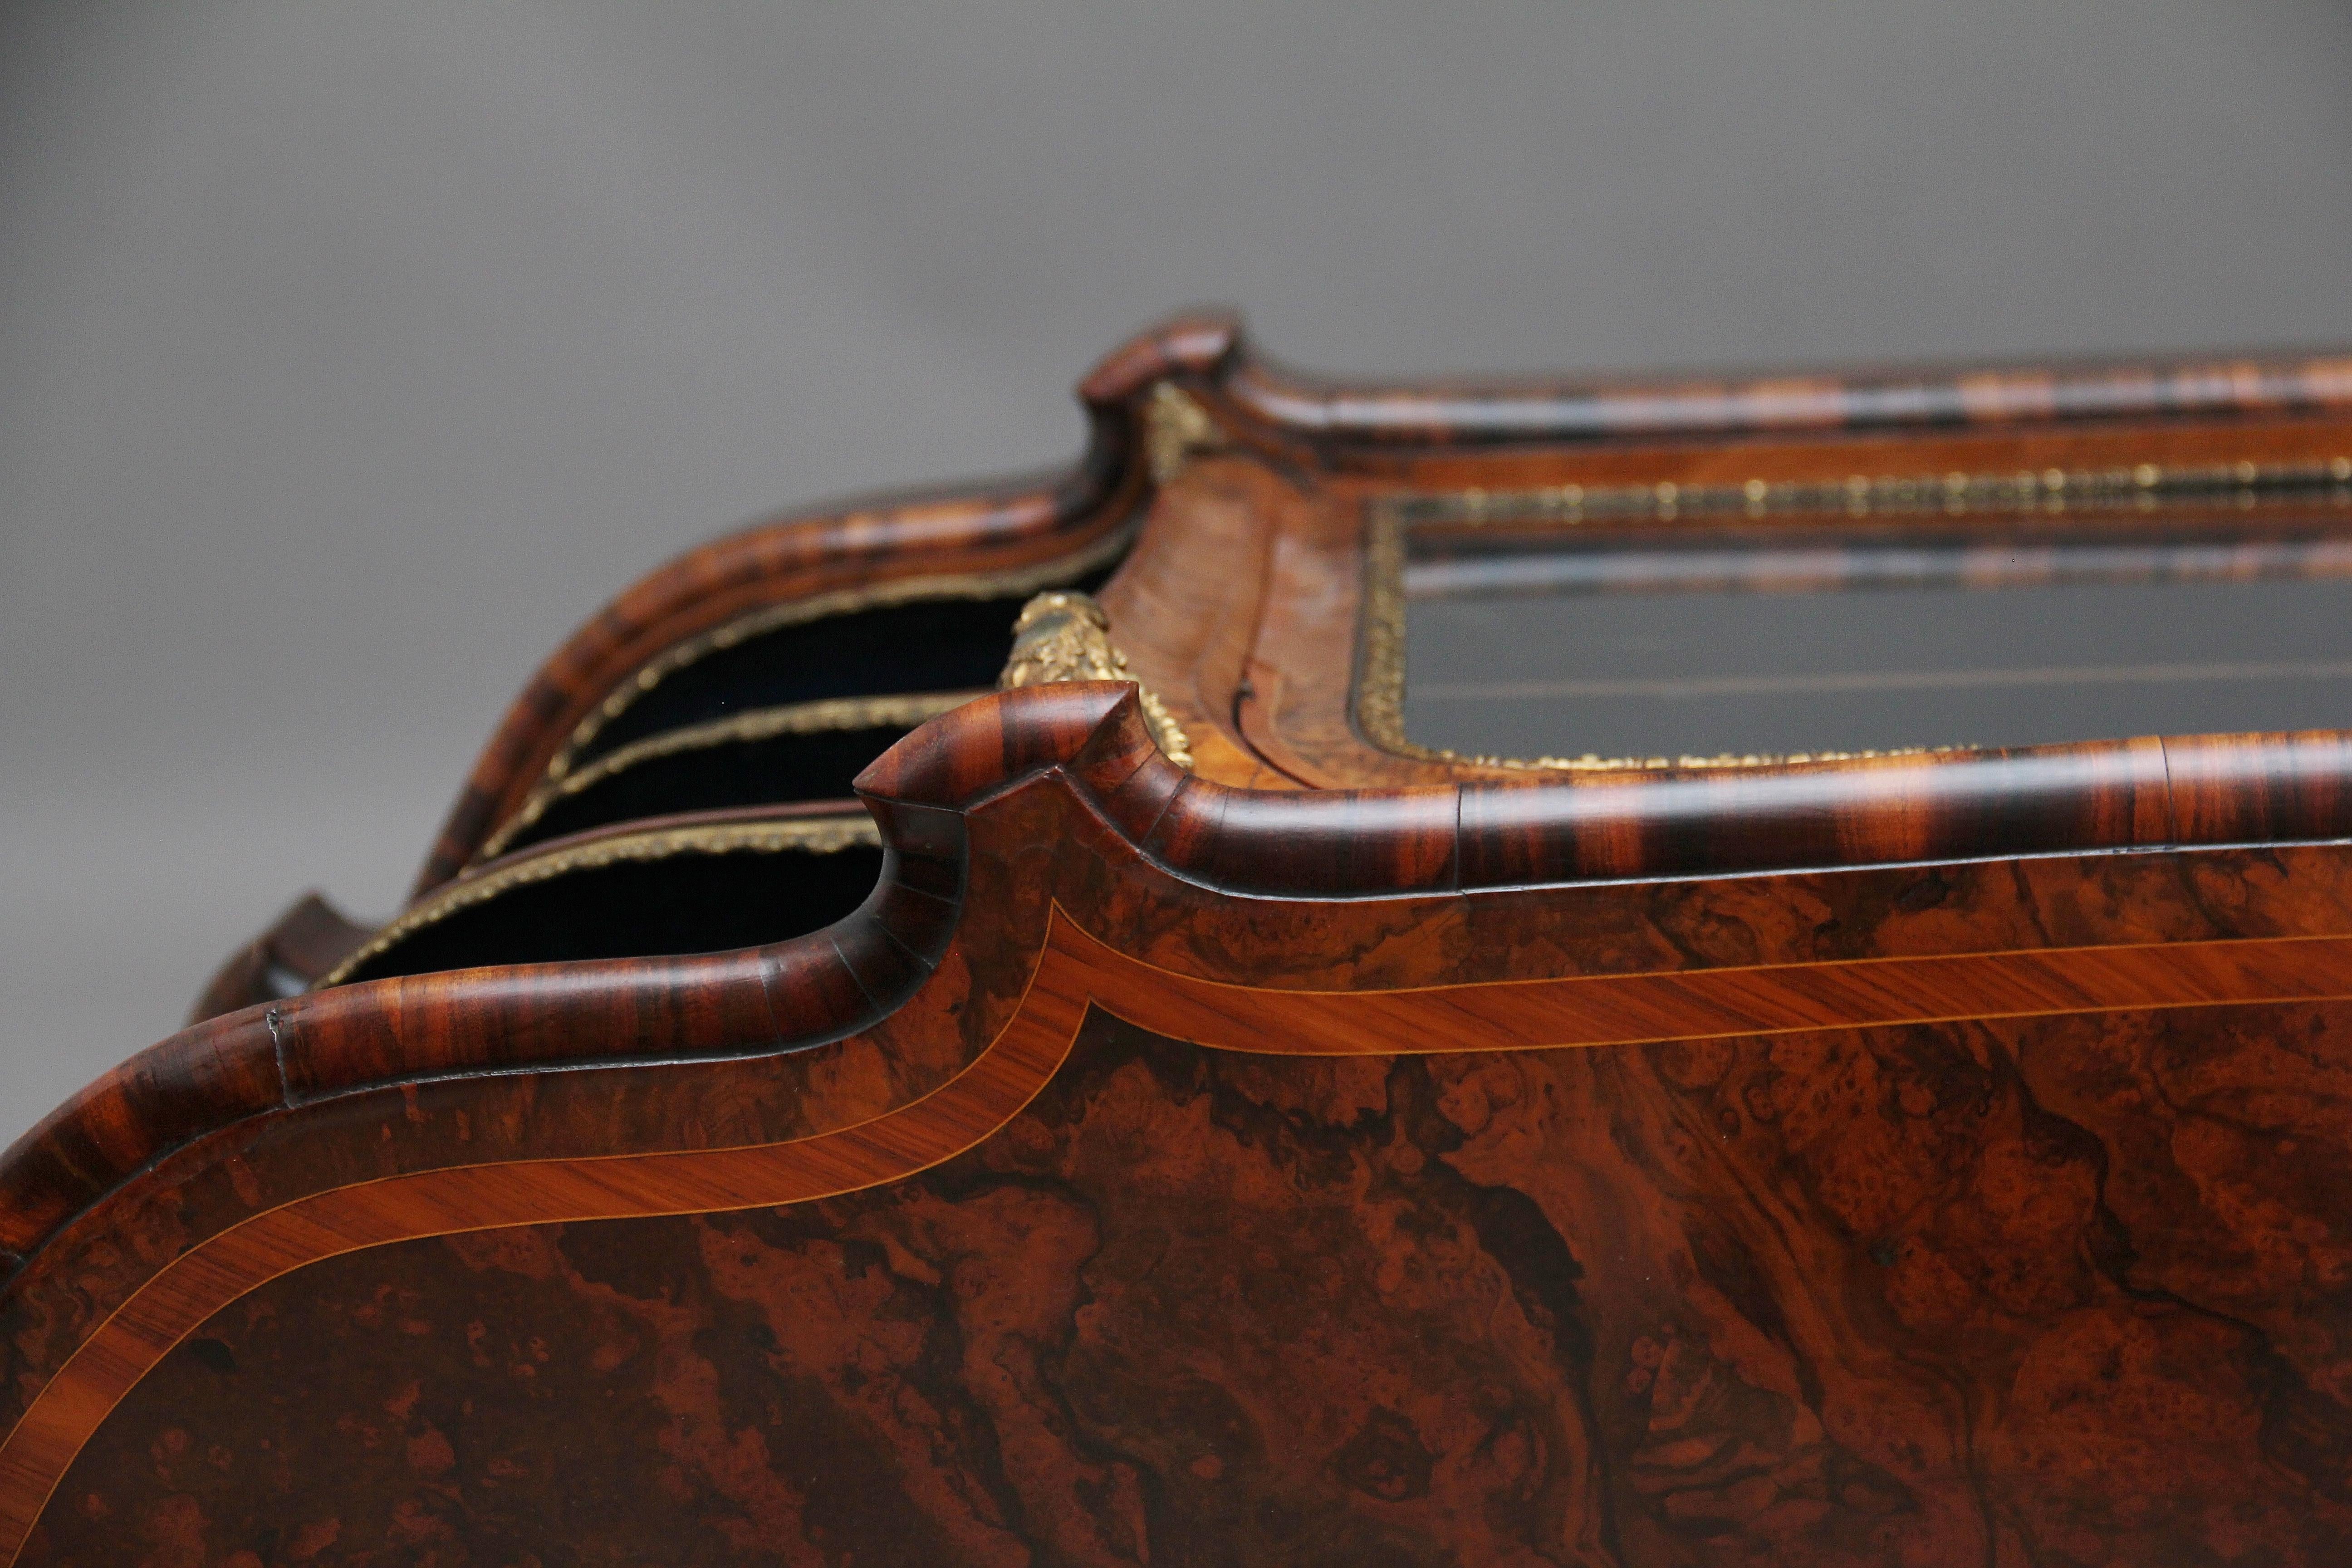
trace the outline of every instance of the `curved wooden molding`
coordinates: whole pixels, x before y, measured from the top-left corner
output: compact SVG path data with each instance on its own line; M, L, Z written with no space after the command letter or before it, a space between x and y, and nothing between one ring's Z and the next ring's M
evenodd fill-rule
M534 1223L710 1211L798 1202L874 1185L920 1171L967 1149L1015 1116L1059 1066L1084 1017L1055 998L1042 998L1021 1012L973 1064L938 1089L888 1113L798 1140L737 1149L452 1167L327 1190L264 1212L176 1257L102 1321L41 1390L0 1445L0 1560L12 1561L58 1481L102 1417L155 1363L214 1312L270 1279L328 1257L421 1237Z
M1397 447L1549 445L1835 432L1860 434L2328 414L2352 409L2352 353L2326 353L2291 356L1916 370L1570 379L1451 380L1417 387L1349 382L1293 372L1252 353L1237 326L1213 379L1227 408L1265 432L1329 446Z
M207 983L186 1020L190 1025L279 995L281 989L274 975L281 973L304 986L329 973L376 933L370 928L348 919L313 889L296 900L257 936L226 960Z
M1013 787L1049 772L1123 840L1124 854L1223 897L1387 899L1580 882L2183 846L2328 840L2352 831L2352 738L2338 732L2134 742L2031 751L1902 756L1756 773L1465 784L1389 792L1248 792L1192 776L1167 763L1150 740L1126 685L1075 684L999 694L942 716L885 755L858 782L888 849L884 880L859 911L825 933L732 954L470 971L392 979L306 995L206 1022L143 1053L48 1117L0 1161L0 1250L26 1258L67 1219L172 1149L242 1119L421 1076L748 1054L841 1039L887 1016L940 963L958 920L967 818Z
M156 1357L243 1290L320 1257L455 1229L779 1204L893 1180L967 1149L1017 1112L1058 1068L1089 1007L1216 1048L1339 1055L1555 1048L2003 1016L2178 1008L2352 996L2352 869L2343 847L1977 858L2342 834L2344 741L2285 736L2172 760L2154 742L2102 752L1889 760L1748 794L1697 795L1678 787L1467 784L1398 793L1253 795L1185 774L1160 756L1126 684L1079 684L1014 690L946 714L888 752L858 781L887 847L885 879L856 916L799 942L709 957L478 971L362 984L214 1020L150 1050L51 1118L0 1162L0 1242L23 1260L0 1294L9 1373L0 1392L0 1550L12 1552L82 1441ZM1717 951L1706 934L1764 906L1811 908L1808 922ZM1676 880L1684 866L1811 868ZM1907 937L1907 910L1968 910ZM1636 889L1593 882L1648 868Z
M1084 454L1067 468L1033 480L960 489L785 517L698 548L642 580L585 625L546 662L506 714L448 817L418 882L419 893L453 876L529 795L568 735L609 691L667 648L755 610L817 595L918 576L993 573L1035 565L1087 549L1127 523L1155 484L1147 450L1150 405L1164 384L1183 389L1213 413L1218 438L1346 467L1348 454L1583 446L1811 433L1892 434L2337 415L2352 409L2352 354L1947 372L1432 384L1422 387L1342 383L1297 374L1255 354L1233 312L1204 310L1171 318L1115 350L1078 384L1091 434Z
M921 576L1000 574L1078 553L1128 523L1150 479L1144 453L1144 405L1155 383L1175 373L1203 373L1231 348L1233 327L1222 315L1187 315L1147 330L1106 358L1077 388L1090 427L1087 447L1068 468L1031 479L949 489L785 516L692 550L641 580L584 625L544 663L502 719L446 819L416 884L421 895L468 864L498 825L520 806L567 736L615 686L667 647L760 608L813 595Z
M1075 684L999 694L942 716L885 755L858 782L888 849L884 880L863 908L831 931L772 947L699 957L482 970L393 979L307 995L205 1022L136 1058L28 1132L0 1163L0 1249L27 1258L59 1224L175 1146L247 1117L426 1075L751 1053L841 1039L887 1016L940 963L959 918L967 818L1012 788L1049 772L1123 840L1123 852L1190 884L1229 897L1386 899L1591 881L2184 846L2326 840L2352 832L2352 739L2336 731L1895 757L1753 773L1466 784L1390 792L1251 793L1195 777L1167 763L1150 740L1126 685Z
M1286 991L1204 981L1127 959L1085 932L1056 906L1032 979L1012 1019L971 1065L933 1091L885 1114L800 1139L744 1148L452 1167L327 1190L262 1213L176 1257L100 1323L44 1387L0 1446L0 1550L13 1554L85 1440L143 1373L212 1315L267 1280L327 1257L419 1237L513 1226L740 1209L807 1201L898 1181L970 1150L1018 1115L1064 1063L1090 1008L1101 1007L1139 1026L1217 1048L1335 1056L1514 1051L1945 1021L2352 997L2352 936L1869 961L1668 976L1609 976L1350 993Z

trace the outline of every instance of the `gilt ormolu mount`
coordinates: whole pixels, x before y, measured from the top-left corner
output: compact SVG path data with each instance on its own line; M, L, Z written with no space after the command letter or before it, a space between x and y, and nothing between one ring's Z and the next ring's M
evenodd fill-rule
M1143 336L1083 384L1095 439L1074 469L1031 485L783 521L703 549L630 590L535 677L474 771L407 911L373 933L306 906L224 972L194 1023L58 1111L0 1165L8 1373L0 1404L0 1555L28 1563L2069 1564L2337 1563L2352 1524L2352 746L2327 647L2209 646L2053 664L1715 671L1623 662L1545 679L1449 678L1464 703L1610 702L1621 684L1702 718L1686 750L1427 744L1418 650L1491 610L1509 637L1717 592L1838 616L1848 594L2148 592L2183 639L2231 590L2324 596L2352 567L2352 361L1718 382L1370 389L1309 384L1248 357L1230 322L1201 318ZM2105 732L2002 751L1895 731L1711 747L1699 703L1785 690L1916 693L2084 691L2308 706L2306 727L2254 733ZM1042 592L1087 651L1057 671L1140 682L999 679L1023 605Z

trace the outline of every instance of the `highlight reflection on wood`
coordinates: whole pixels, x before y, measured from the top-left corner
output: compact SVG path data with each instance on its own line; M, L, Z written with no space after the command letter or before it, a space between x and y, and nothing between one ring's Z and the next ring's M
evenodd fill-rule
M45 1517L30 1562L99 1561L119 1538L387 1544L394 1562L524 1560L560 1529L623 1562L1908 1563L2329 1563L2352 1525L2333 1395L2341 1349L2294 1326L2334 1294L2351 1211L2311 1173L2347 1154L2340 1082L2352 1055L2352 1009L2241 1010L2231 1025L2149 1014L1643 1047L1313 1058L1206 1051L1097 1015L1044 1096L971 1152L927 1174L818 1202L683 1217L482 1231L347 1254L278 1279L202 1325L99 1433ZM2294 1040L2323 1100L2247 1111L2242 1085L2276 1070L2252 1035Z
M1709 385L1346 390L1252 360L1229 321L1188 318L1137 340L1087 382L1095 446L1057 479L780 523L698 552L629 594L542 669L486 752L426 871L436 884L477 857L592 713L687 638L863 583L1057 571L1137 531L1102 599L1134 664L1192 741L1191 772L1160 753L1126 685L1036 687L958 707L887 752L858 781L887 851L866 904L814 935L737 952L411 974L318 991L205 1020L96 1083L0 1159L0 1562L68 1565L1463 1563L1632 1568L2336 1565L2352 1527L2352 737L2339 731L2186 736L1750 767L1540 773L1382 749L1358 721L1367 517L1408 490L1842 484L1851 473L2105 471L2152 449L2183 464L2326 464L2352 447L2347 362Z
M980 1405L965 1455L828 1470L822 1489L902 1524L859 1539L867 1552L1143 1551L1451 1553L1465 1544L1644 1563L1686 1534L1708 1550L1889 1552L1897 1535L1957 1563L2051 1508L2119 1507L2105 1462L2068 1481L1986 1443L2047 1441L2042 1426L1998 1425L2037 1353L2059 1394L2137 1342L2160 1297L2186 1332L2222 1311L2269 1334L2303 1321L2307 1261L2183 1288L2166 1261L2284 1243L2302 1258L2351 1221L2306 1174L2337 1150L2325 1107L2343 1069L2352 869L2336 848L2064 858L1625 889L1563 888L1323 903L1222 895L1155 868L1120 823L1163 823L1190 785L1153 751L1124 687L1012 693L954 714L868 776L907 892L961 838L964 915L907 1003L839 1045L742 1060L799 1086L700 1146L604 1159L562 1155L563 1112L528 1078L474 1078L305 1100L273 1138L173 1155L142 1207L110 1216L100 1248L32 1275L11 1297L20 1418L0 1452L0 1492L39 1561L73 1561L123 1507L161 1521L190 1508L184 1478L145 1499L123 1491L122 1444L195 1445L179 1365L313 1365L394 1310L469 1368L494 1318L534 1372L492 1425L517 1447L451 1481L399 1467L346 1487L355 1531L494 1543L557 1500L522 1489L624 1385L589 1378L541 1397L533 1313L565 1313L564 1232L483 1229L609 1220L656 1228L622 1249L718 1260L743 1225L831 1277L824 1300L992 1269L1037 1319L1028 1354L1079 1355L1077 1300L1125 1299L1178 1339L1102 1376L1176 1382L1087 1396L1139 1447L1114 1461L1059 1427L1026 1439L1064 1490L1013 1507L1001 1420L1037 1421L1078 1393L986 1394L908 1340L904 1364L809 1309L803 1286L680 1275L655 1294L685 1324L736 1298L778 1324L759 1345L785 1403L686 1460L674 1435L606 1479L664 1502L627 1526L709 1534L714 1562L771 1549L737 1491L786 1484L765 1459L709 1468L794 1408L824 1428L856 1417L867 1380L949 1379L924 1400ZM1046 1179L1034 1162L1087 1138L1108 1139L1132 1205L1159 1164L1193 1172L1129 1218L1141 1239L1097 1238L1052 1266L890 1256L868 1266L838 1215L904 1204L1076 1205L1098 1228L1118 1206L1098 1158ZM2203 1420L2163 1427L2170 1465L2235 1475L2286 1462L2275 1439L2325 1415L2329 1363L2263 1341L2267 1381L2200 1394L2261 1415L2242 1449ZM258 1521L292 1507L295 1400L223 1404L198 1513ZM2212 1154L2184 1149L2179 1079L2272 1058L2293 1039L2292 1105L2257 1112ZM879 1095L863 1071L893 1029L952 1016L982 1028L964 1062ZM334 1016L379 1016L386 981L282 1008L276 1041L335 1060ZM2144 1494L2176 1539L2218 1503L2186 1479ZM1624 1426L1661 1376L1714 1427ZM2155 1438L2120 1406L2063 1415L2095 1446ZM1367 880L1425 860L1369 824L1355 840ZM476 1276L530 1258L540 1293L478 1300ZM1251 1367L1321 1359L1331 1384L1321 1395ZM1240 981L1234 940L1246 931L1282 955ZM1285 1307L1263 1292L1321 1269L1331 1290ZM607 1072L545 1075L602 1098L627 1090ZM433 1135L361 1171L351 1156L393 1146L394 1126ZM2271 1495L2317 1507L2309 1460ZM1226 1135L1251 1152L1218 1175L1202 1163ZM2283 1500L2262 1528L2304 1552ZM430 1026L466 1031L478 1012L442 1006ZM445 1381L436 1400L506 1399ZM1191 1262L1161 1278L1176 1226Z

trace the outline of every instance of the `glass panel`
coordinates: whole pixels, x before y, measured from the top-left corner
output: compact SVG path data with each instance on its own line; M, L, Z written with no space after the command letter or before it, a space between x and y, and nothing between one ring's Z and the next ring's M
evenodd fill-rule
M1402 597L1402 737L1412 744L1479 757L1644 759L2050 743L2152 734L2352 727L2352 511L2339 489L2218 506L2137 508L2129 518L2011 517L1886 519L1811 516L1587 522L1465 516L1432 505L1391 514L1386 561Z

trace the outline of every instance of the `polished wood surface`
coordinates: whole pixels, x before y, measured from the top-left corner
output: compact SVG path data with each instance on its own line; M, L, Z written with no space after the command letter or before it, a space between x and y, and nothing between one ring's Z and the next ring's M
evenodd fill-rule
M1403 489L1843 479L1853 474L2327 461L2352 454L2352 355L1801 375L1351 385L1296 374L1257 355L1232 315L1204 311L1171 318L1109 354L1077 388L1094 436L1077 464L1047 480L787 519L693 551L607 606L534 676L477 765L419 880L420 892L453 876L528 796L574 727L666 648L758 608L907 578L959 579L1034 566L1078 552L1147 514L1132 561L1105 597L1124 626L1139 675L1177 706L1208 776L1258 788L1432 782L1442 772L1363 744L1349 716L1361 584L1361 505L1369 497ZM1161 387L1184 391L1211 421L1165 478L1153 468L1152 402Z
M56 1121L10 1163L5 1207L26 1260L9 1288L15 1425L0 1453L0 1494L19 1533L105 1415L170 1348L255 1286L347 1249L488 1226L780 1205L887 1183L956 1154L999 1129L1052 1078L1088 1007L1213 1048L1278 1055L1470 1054L1673 1039L1750 1039L1992 1018L2270 1007L2342 995L2352 927L2352 866L2336 847L2100 855L1650 884L1525 887L1523 870L1575 843L1575 818L1486 826L1465 807L1480 787L1395 795L1246 795L1188 777L1157 756L1126 688L1074 686L1013 692L950 714L872 769L864 784L899 861L859 925L778 949L698 960L392 980L300 998L203 1027ZM209 1103L160 1098L163 1075L199 1060L211 1069ZM479 1068L538 1062L539 1073L480 1076Z
M609 605L549 659L512 704L453 808L419 879L419 892L437 885L464 867L503 818L520 805L567 735L608 694L667 648L761 606L920 578L966 578L1033 567L1075 554L1125 525L1145 484L1140 395L1161 376L1205 363L1227 345L1223 334L1182 318L1132 341L1095 370L1078 388L1092 434L1087 448L1070 468L1038 479L903 498L784 519L740 532L685 554Z
M2346 1152L2340 1076L2352 1011L2341 1005L1888 1028L1689 1045L1315 1058L1202 1048L1097 1013L1058 1021L1033 1071L1069 1054L1001 1130L931 1171L826 1199L685 1217L545 1224L351 1251L267 1283L203 1323L120 1405L64 1478L25 1562L91 1561L125 1537L386 1552L394 1560L524 1561L581 1541L614 1561L982 1563L2156 1563L2336 1562L2347 1524L2328 1315L2346 1212L2336 1186L2312 1178ZM855 1173L771 1151L756 1184L701 1199L819 1191ZM636 1167L572 1197L605 1205L635 1194ZM2249 1079L2311 1094L2303 1105L2245 1103ZM2283 1074L2263 1038L2294 1040L2308 1069Z
M1321 443L1370 447L1592 442L1634 437L1744 436L1832 430L1874 433L2008 425L2053 426L2116 421L2187 423L2221 416L2340 414L2352 405L2352 355L2225 357L2032 367L1902 368L1759 376L1696 374L1679 377L1463 380L1410 387L1382 386L1298 374L1246 352L1234 322L1232 345L1216 367L1231 406L1255 426Z
M347 918L313 891L295 901L254 941L234 953L207 984L191 1012L189 1022L194 1023L301 990L329 972L370 935L369 929Z
M2352 358L2339 356L2021 370L1885 372L1777 377L1460 384L1407 388L1339 384L1300 376L1261 360L1231 325L1223 351L1171 374L1212 419L1188 464L1149 495L1145 524L1125 568L1102 593L1139 676L1176 709L1188 731L1232 742L1244 764L1220 767L1221 745L1202 759L1213 777L1268 787L1252 766L1307 788L1402 786L1497 772L1472 759L1413 757L1368 741L1357 710L1366 605L1368 510L1398 496L1559 491L1571 487L1844 485L1860 476L1909 479L2071 472L2315 470L2352 468Z
M889 750L857 782L887 850L873 896L824 931L735 952L457 970L316 989L205 1020L95 1084L0 1158L0 1559L161 1563L614 1561L1769 1563L2330 1563L2352 1520L2352 1380L2340 1357L2345 1073L2352 1068L2352 742L2344 732L2180 736L1731 767L1535 770L1386 749L1358 721L1370 516L1400 495L2012 470L2330 463L2352 448L2352 361L1380 390L1322 385L1257 361L1227 318L1191 316L1142 335L1081 385L1096 441L1059 480L803 518L718 543L632 589L537 676L477 768L424 880L461 891L577 732L680 646L766 607L852 603L861 584L1013 580L1123 548L1102 598L1116 643L1189 736L1192 771L1161 755L1125 684L1025 688L953 709Z

